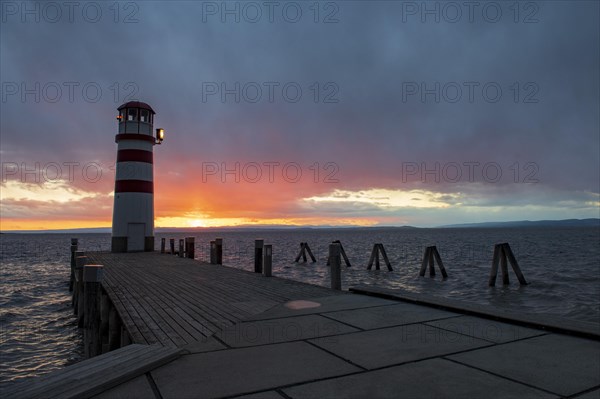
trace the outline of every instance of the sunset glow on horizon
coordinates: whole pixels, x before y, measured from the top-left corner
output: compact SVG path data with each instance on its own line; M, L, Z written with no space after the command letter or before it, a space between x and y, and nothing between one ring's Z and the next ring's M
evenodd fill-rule
M508 7L500 21L427 21L402 14L402 2L340 2L334 23L323 23L307 7L300 22L281 20L252 22L203 15L200 3L141 2L134 23L115 22L108 7L99 22L58 20L24 23L19 16L7 15L1 26L1 132L0 231L111 227L117 158L118 106L131 100L146 101L154 111L154 128L164 128L165 141L153 147L154 221L157 228L202 228L245 226L434 226L495 221L600 218L600 108L598 3L545 2L534 24L515 21Z

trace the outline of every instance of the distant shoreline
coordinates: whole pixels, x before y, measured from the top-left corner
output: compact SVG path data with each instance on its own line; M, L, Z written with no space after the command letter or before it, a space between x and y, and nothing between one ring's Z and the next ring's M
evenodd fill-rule
M359 229L375 230L376 229L427 229L484 228L510 228L533 227L600 227L600 218L590 218L586 219L574 219L530 221L526 220L520 221L490 222L455 224L431 227L397 226L309 226L267 225L258 225L211 227L186 227L178 228L172 227L156 228L155 233L168 233L189 232L191 233L217 231L225 232L240 231L260 231L287 230L291 231L304 230L336 230ZM0 234L104 234L111 233L111 227L99 228L64 229L44 230L12 230L0 232Z

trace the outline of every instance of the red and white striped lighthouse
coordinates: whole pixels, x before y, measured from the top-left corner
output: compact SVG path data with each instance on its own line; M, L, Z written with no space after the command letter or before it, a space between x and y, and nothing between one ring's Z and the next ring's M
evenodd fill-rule
M145 102L131 101L121 105L118 109L118 133L114 139L118 145L114 197L111 252L119 252L154 251L153 152L153 146L163 140L163 129L157 129L157 138L153 133L154 110Z

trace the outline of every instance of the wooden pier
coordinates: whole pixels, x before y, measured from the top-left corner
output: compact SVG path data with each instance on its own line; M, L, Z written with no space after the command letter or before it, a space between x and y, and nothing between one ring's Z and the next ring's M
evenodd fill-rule
M336 294L342 294L325 288L283 279L264 278L262 275L189 259L154 253L115 254L109 253L86 253L89 262L104 265L103 288L121 317L122 324L129 334L132 344L159 344L164 346L179 347L202 340L225 328L290 300Z
M160 253L88 253L87 264L103 265L101 286L95 301L100 320L83 326L97 325L103 354L34 380L16 384L0 392L0 396L14 398L81 398L110 399L118 397L166 398L231 398L243 395L263 398L366 397L405 397L418 398L441 397L544 397L595 398L600 396L600 332L596 325L549 323L542 316L535 319L503 313L487 307L466 306L462 303L366 287L355 288L353 293L330 289ZM115 331L115 325L121 328L120 348L110 351L105 331ZM340 253L332 253L333 264L341 265ZM437 376L433 381L422 380L429 375Z

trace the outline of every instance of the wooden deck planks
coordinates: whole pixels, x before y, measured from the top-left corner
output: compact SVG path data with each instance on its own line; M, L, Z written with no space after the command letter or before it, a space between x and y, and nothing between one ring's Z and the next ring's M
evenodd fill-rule
M245 271L157 253L116 254L96 252L85 254L95 263L104 265L104 276L103 286L110 297L134 343L181 347L192 342L200 341L220 330L262 312L269 307L296 299L345 294L326 288L279 278L266 278L261 275Z

